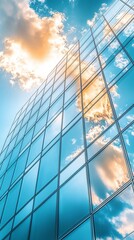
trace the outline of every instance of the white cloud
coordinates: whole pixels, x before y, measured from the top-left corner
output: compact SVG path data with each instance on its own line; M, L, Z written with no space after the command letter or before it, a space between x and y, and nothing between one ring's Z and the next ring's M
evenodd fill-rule
M76 139L74 138L71 140L73 145L76 143Z
M108 8L107 4L106 3L102 3L101 7L99 9L97 13L96 11L92 19L87 20L87 24L92 27L95 23L98 19L99 21L99 19L102 15Z
M46 0L38 0L39 2L44 3L45 3Z
M126 37L128 37L132 34L134 33L134 19L124 30L124 35L125 33Z
M116 227L116 228L121 235L122 233L123 238L124 237L128 234L132 232L134 229L134 224L133 226L134 220L134 210L133 208L131 209L126 208L123 212L121 212L119 216L112 218L112 222Z
M93 204L97 206L98 205L104 200L100 198L96 195L96 194L92 188L92 198Z
M129 62L127 58L125 58L123 53L121 53L117 54L117 56L115 58L115 65L116 67L121 69L125 68L128 64Z
M65 162L67 164L70 162L81 153L84 148L82 145L80 148L79 148L71 154L66 157Z
M102 183L104 184L104 188L106 192L106 197L110 196L109 195L109 191L112 191L113 192L119 189L120 187L121 186L129 180L127 166L126 168L126 164L121 147L115 145L115 140L114 143L111 144L101 152L96 163L95 161L94 163L96 167L95 170L100 178ZM96 193L96 185L92 187L93 195L93 199L95 200L94 204L97 205L103 201L105 199L100 199L98 195ZM106 144L107 140L105 142L105 139L101 138L99 138L94 144L94 148L101 149Z
M126 143L129 147L130 145L130 143L128 137L126 140Z
M66 44L66 38L63 34L64 24L65 18L63 14L59 13L55 13L50 17L39 18L37 14L29 7L28 2L29 1L11 0L0 1L0 11L1 21L0 26L2 30L1 33L1 39L4 43L3 48L0 53L0 67L11 75L11 82L18 82L22 88L26 89L31 88L34 84L38 85L44 80L47 75L53 68L58 61L64 54L66 50L65 46Z
M133 132L132 130L131 135L134 136L134 131Z
M134 115L129 115L125 118L127 118L128 122L130 122L134 120Z
M120 46L118 41L116 40L114 40L110 45L109 47L110 51L112 49L118 49L119 47Z
M88 142L92 142L99 134L100 136L100 133L104 130L104 126L98 125L94 127L91 127L86 135L86 139L90 141Z

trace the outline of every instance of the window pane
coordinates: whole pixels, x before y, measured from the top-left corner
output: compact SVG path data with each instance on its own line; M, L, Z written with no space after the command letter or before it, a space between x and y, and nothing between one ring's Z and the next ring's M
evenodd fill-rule
M19 211L19 213L15 216L14 227L18 225L22 220L25 220L23 219L27 217L25 216L27 216L31 213L33 205L33 200L31 200L24 208L23 207L21 211Z
M28 218L22 223L13 231L11 236L11 240L18 240L16 239L28 240L29 227L30 223L30 217Z
M126 47L126 49L129 54L134 61L134 39L132 39L128 44ZM133 28L133 30L134 30L134 29Z
M73 97L75 97L80 88L80 79L79 78L73 82L74 83L70 85L68 89L66 89L65 94L65 101L64 99L65 103L70 99Z
M22 146L21 145L21 150L24 149L25 146L29 143L30 143L33 135L34 126L25 136L23 139Z
M119 116L126 110L134 103L133 88L134 90L134 81L132 80L134 77L134 69L130 69L124 76L120 81L119 80L113 88L112 86L111 93L114 104L117 115L118 116ZM115 92L114 90L115 87Z
M45 113L49 106L50 101L50 97L49 99L45 101L43 105L40 107L38 117L39 118ZM45 97L45 94L44 95Z
M124 51L120 51L122 52L119 52L111 62L104 68L104 72L106 80L108 84L116 77L119 75L120 76L122 76L128 69L128 65L130 62L129 58L127 56Z
M105 26L101 34L102 34L102 36L100 39L100 33L98 37L98 41L99 43L97 44L98 52L100 53L107 47L105 46L109 47L106 45L110 44L111 41L114 40L115 37L113 33L109 27L108 24L107 26L105 22ZM102 38L103 36L103 40Z
M120 32L121 32L121 31L124 27L128 23L133 19L133 10L130 10L128 6L124 5L123 10L122 8L121 12L118 13L115 18L113 18L111 22L112 24L110 25L115 25L113 28L113 29L116 34ZM129 10L131 11L128 11Z
M89 110L85 112L84 118L85 118L86 136L87 144L91 143L94 139L100 135L105 129L109 127L109 125L113 123L113 115L110 103L109 98L107 94L105 94L101 99L90 108L89 109Z
M133 240L134 238L134 232L130 233L132 234L128 234L130 235L126 237L125 240Z
M62 91L63 93L64 87L64 83L63 83L53 92L52 96L51 101L52 104L57 98L58 100L58 96L61 95Z
M77 159L73 161L65 170L61 172L60 177L60 185L63 183L74 173L85 163L85 153L83 153L77 158L75 158Z
M45 136L44 147L45 147L53 140L54 140L55 137L60 133L61 129L61 123L62 117L62 113L60 113L48 127L47 127Z
M134 29L134 20L132 20L125 28L118 36L119 40L123 43L125 43L122 45L124 45L131 40L131 37L133 37Z
M35 208L48 198L50 194L51 195L57 188L58 182L58 177L56 177L56 179L55 177L53 181L52 181L40 192L39 193L35 198L34 208Z
M60 145L59 140L42 158L40 163L40 167L38 180L38 184L37 189L39 190L49 182L52 178L56 176L58 172L59 160L59 151Z
M12 227L13 219L1 230L1 234L2 240L4 240L2 239L6 240L4 237L10 232ZM9 240L9 239L8 238L8 240Z
M75 124L62 138L62 142L61 157L61 169L62 169L72 161L83 149L83 133L82 120L81 120Z
M13 173L15 166L15 162L7 171L5 174L1 189L0 193L1 197L3 193L9 188L10 184L13 174Z
M88 220L82 224L72 232L68 236L63 239L67 240L92 240L91 231L90 220Z
M11 166L12 163L16 160L18 156L20 151L21 143L20 143L16 146L15 147L12 153L10 160L9 166Z
M27 166L28 165L40 154L40 153L42 149L43 140L44 134L43 132L40 136L38 136L36 140L31 144L30 151L28 158Z
M14 174L12 182L14 182L20 175L21 174L22 174L25 168L28 155L29 149L26 150L26 151L22 153L20 157L18 158Z
M134 107L130 109L119 121L119 123L122 130L124 128L134 120Z
M31 117L30 115L30 120L28 122L27 126L27 130L25 131L29 131L30 128L35 124L37 117L38 112L37 112Z
M35 192L36 180L38 171L38 167L39 163L38 163L36 164L35 164L29 172L24 176L23 181L21 188L21 189L18 205L18 209L19 209L30 200L33 196Z
M9 191L8 196L6 202L2 219L2 224L1 222L2 226L4 224L14 215L16 207L18 197L20 186L20 182L19 182Z
M1 177L5 172L7 168L9 162L10 156L11 158L11 153L5 158L6 157L3 158L2 154L0 155L1 159L0 158L1 163L0 176ZM4 158L4 162L3 160ZM4 153L5 155L5 152ZM3 161L3 162L2 163L2 161Z
M104 94L104 91L102 91L105 87L103 78L101 74L99 74L93 81L89 82L88 86L84 89L82 93L83 97L83 106L84 108L89 104L91 103L92 105L93 99L97 98L96 99L96 100L99 99L102 94ZM79 108L80 110L81 108L78 104Z
M47 117L47 113L45 113L39 120L36 124L35 126L34 135L35 136L38 132L39 134L40 130L44 128L46 124Z
M49 110L48 122L50 120L51 120L57 116L59 111L61 108L63 104L63 96L62 96L57 100L56 101L51 107Z
M60 193L60 201L59 218L59 222L60 226L59 227L59 231L60 235L61 235L66 232L84 217L88 214L89 214L89 204L88 193L86 176L86 172L85 168L84 168L68 182L61 188Z
M126 168L126 163L120 143L119 139L116 139L114 142L107 147L99 154L89 163L89 168L91 181L92 197L94 207L95 207L108 197L114 192L118 190L121 186L129 180L127 166ZM97 144L102 144L101 142Z
M63 128L67 126L80 112L82 108L81 105L81 95L80 95L76 98L70 103L69 104L64 110L63 117Z
M98 138L97 138L95 142L94 142L89 146L87 150L88 154L88 159L92 158L95 154L107 144L108 144L108 142L112 140L118 133L115 123L113 126L108 129L105 133Z
M134 175L134 124L130 126L123 134L123 136L125 143L128 155L132 169Z
M44 239L50 240L55 239L56 233L56 198L56 194L49 199L38 209L34 212L33 216L31 232L30 239L33 240L38 240L43 238Z
M134 212L134 203L133 198L134 200L134 194L131 186L130 186L113 199L96 213L94 218L95 222L96 239L123 239L123 238L134 230L133 220Z
M96 60L87 67L84 62L81 63L82 75L81 74L82 78L82 86L85 87L83 86L87 85L88 81L91 81L96 74L97 76L98 71L100 68L100 66L98 60Z

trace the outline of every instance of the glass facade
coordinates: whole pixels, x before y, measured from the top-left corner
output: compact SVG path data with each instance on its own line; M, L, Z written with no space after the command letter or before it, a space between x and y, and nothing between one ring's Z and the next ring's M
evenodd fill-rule
M37 240L41 239L52 240L83 240L98 239L102 240L119 239L134 240L134 66L134 23L133 16L134 4L133 0L119 0L114 2L95 24L89 29L85 36L72 47L66 55L57 65L44 82L17 114L9 132L1 153L0 190L1 235L0 239L4 240Z

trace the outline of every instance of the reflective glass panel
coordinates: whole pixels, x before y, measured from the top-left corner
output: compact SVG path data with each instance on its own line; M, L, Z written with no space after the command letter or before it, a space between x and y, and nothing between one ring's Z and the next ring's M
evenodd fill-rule
M133 39L127 44L126 49L133 61L134 61L134 39ZM134 32L134 28L133 26L133 30Z
M59 151L60 145L59 141L51 148L50 149L41 159L40 162L40 167L38 179L38 184L37 189L39 190L49 182L52 178L56 176L58 172L59 160Z
M84 118L85 118L86 136L87 144L91 143L94 139L100 135L105 129L109 127L109 125L113 123L113 116L112 109L110 103L109 98L107 94L105 94L102 98L95 103L89 110L85 112ZM90 105L89 106L90 108Z
M59 225L60 223L59 230L59 234L61 235L66 232L74 225L78 222L85 216L89 213L89 205L88 192L86 176L86 172L85 168L83 169L63 186L60 190L60 199L59 218Z
M87 148L88 158L89 159L90 159L96 154L98 153L96 152L100 152L98 151L106 146L104 145L107 145L109 141L111 141L118 133L117 129L115 124L106 131L105 132L105 133L98 138Z
M45 113L39 120L36 124L35 127L34 132L34 136L44 128L46 124L47 117L47 113Z
M6 204L5 206L3 215L1 224L3 225L4 224L14 215L15 211L18 198L18 196L20 188L20 182L18 182L9 192L7 197Z
M133 220L134 214L134 203L133 198L134 200L134 194L131 186L130 186L113 199L96 213L94 217L95 227L96 239L118 239L118 240L122 239L134 230Z
M134 175L134 124L132 125L123 133L123 137L125 142L126 150L127 148L127 153L129 158L133 173Z
M30 221L30 217L28 218L23 222L13 231L11 236L11 240L15 240L19 239L26 240L30 239L28 237L29 229Z
M119 139L116 139L114 142L109 145L90 162L89 163L89 167L91 183L93 206L95 207L108 197L114 192L118 190L121 186L129 180L128 173L128 172L125 159L123 153L120 143ZM98 141L98 144L102 144L101 142L99 143Z
M62 117L62 113L61 113L54 119L53 123L52 121L48 127L47 127L45 136L44 147L45 147L59 134L61 130L61 123Z
M26 151L22 153L20 157L19 157L17 161L16 166L14 173L13 179L12 182L16 180L20 175L21 174L22 174L25 168L28 155L29 149L26 150Z
M125 128L125 127L133 121L134 121L134 107L130 109L119 121L119 122L121 129Z
M67 126L81 111L82 107L81 106L81 95L80 95L77 97L70 103L69 104L64 110L63 117L63 128Z
M111 90L111 94L115 108L117 115L118 116L119 116L126 110L134 103L133 88L134 90L134 81L132 80L134 76L134 68L132 69L131 69L116 83L117 84L113 86Z
M83 153L77 158L75 158L77 159L73 161L65 170L61 172L60 177L60 185L63 183L74 173L85 163L85 153Z
M96 98L97 101L98 97L99 99L101 95L104 94L104 91L102 91L105 87L103 78L101 74L99 74L93 81L89 82L89 83L86 88L85 87L82 93L83 97L83 106L84 108L91 103L92 104L94 98ZM81 109L79 105L78 104L79 108L80 109Z
M36 180L38 171L38 167L39 163L35 164L29 172L27 172L23 179L23 180L21 188L20 197L19 195L18 209L19 209L30 200L33 196L35 192Z
M43 238L44 239L50 240L55 239L56 231L56 194L50 198L38 209L34 212L33 216L31 232L30 236L30 240L38 240Z
M107 83L109 84L113 79L118 77L118 74L120 78L126 71L127 73L129 62L130 64L130 61L128 57L125 53L126 52L122 51L118 53L112 60L104 69L104 73Z
M21 150L25 148L23 147L26 147L27 144L30 143L33 135L34 127L24 136L21 148Z
M40 154L40 153L42 149L43 140L44 134L43 132L41 135L37 137L35 141L31 144L30 151L28 158L27 166L28 165Z
M90 220L88 220L82 224L78 227L66 237L63 239L68 240L92 240L91 231Z
M72 161L83 149L83 131L82 120L80 120L62 137L62 141L61 158L61 169L62 169Z
M57 188L58 182L58 177L55 177L57 178L53 178L55 179L53 180L40 192L39 193L35 198L34 207L35 208L48 198Z

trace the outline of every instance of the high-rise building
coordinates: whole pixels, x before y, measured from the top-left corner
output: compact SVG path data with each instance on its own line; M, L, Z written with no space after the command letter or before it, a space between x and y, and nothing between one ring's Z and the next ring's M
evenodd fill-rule
M58 239L73 240L82 240L99 239L103 240L118 239L134 240L134 66L134 42L133 38L134 30L133 9L134 1L118 0L113 3L97 22L93 24L84 37L74 45L49 75L45 81L22 108L16 116L1 153L1 173L0 177L1 191L0 203L1 221L1 239L9 240L54 240Z

